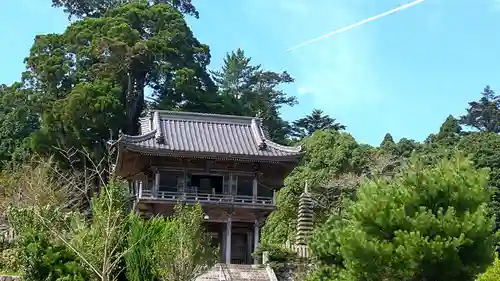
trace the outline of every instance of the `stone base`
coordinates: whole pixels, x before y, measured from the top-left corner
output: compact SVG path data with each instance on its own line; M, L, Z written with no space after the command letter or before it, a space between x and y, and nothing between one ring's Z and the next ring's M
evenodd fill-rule
M20 277L16 276L0 276L0 281L19 281L21 280Z

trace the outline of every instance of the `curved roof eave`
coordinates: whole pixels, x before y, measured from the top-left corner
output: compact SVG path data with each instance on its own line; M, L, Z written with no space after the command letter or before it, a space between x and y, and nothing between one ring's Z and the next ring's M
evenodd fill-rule
M121 136L121 140L123 140L130 143L135 143L148 140L155 137L156 135L157 130L155 129L145 134L136 136L129 135L125 135L125 134Z
M297 162L300 154L291 155L285 156L273 156L251 155L228 154L222 153L199 152L181 151L165 149L161 149L145 147L139 145L130 144L122 146L123 148L132 152L135 152L153 156L171 156L176 155L188 157L209 158L222 158L230 160L240 160L255 161L278 162Z

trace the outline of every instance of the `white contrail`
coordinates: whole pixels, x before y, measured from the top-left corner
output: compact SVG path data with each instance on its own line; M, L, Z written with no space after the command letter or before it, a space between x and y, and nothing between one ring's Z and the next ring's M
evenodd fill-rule
M292 50L312 43L320 40L343 32L372 21L391 14L418 4L423 2L426 0L418 0L411 2L412 3L405 4L396 8L377 15L371 17L345 27L338 29L327 34L321 36L301 43L285 50L287 52Z

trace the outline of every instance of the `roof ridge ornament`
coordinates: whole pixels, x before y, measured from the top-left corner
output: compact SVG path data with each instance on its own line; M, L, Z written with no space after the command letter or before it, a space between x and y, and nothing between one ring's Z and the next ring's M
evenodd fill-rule
M251 122L251 126L254 137L258 144L258 149L262 151L267 149L268 145L267 146L266 140L262 133L262 130L260 129L261 123L260 125L260 121L261 120L253 118Z
M156 141L159 144L165 144L165 138L163 133L163 129L161 125L161 122L160 115L159 111L154 111L153 118L153 126L156 131L155 135Z

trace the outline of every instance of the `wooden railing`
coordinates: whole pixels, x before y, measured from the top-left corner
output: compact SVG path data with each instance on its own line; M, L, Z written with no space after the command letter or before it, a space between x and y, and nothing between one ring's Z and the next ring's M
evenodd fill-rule
M310 257L309 248L307 245L296 245L289 242L291 241L287 241L285 244L285 248L286 248L297 254L299 258L306 259Z
M169 201L196 201L210 203L221 203L242 204L261 205L274 206L274 202L273 197L268 197L258 196L256 197L244 195L231 195L219 194L197 193L187 193L179 192L159 191L155 193L150 190L142 189L139 194L139 199L149 199Z
M15 235L14 230L7 225L5 224L0 223L0 243L12 243L15 239Z

